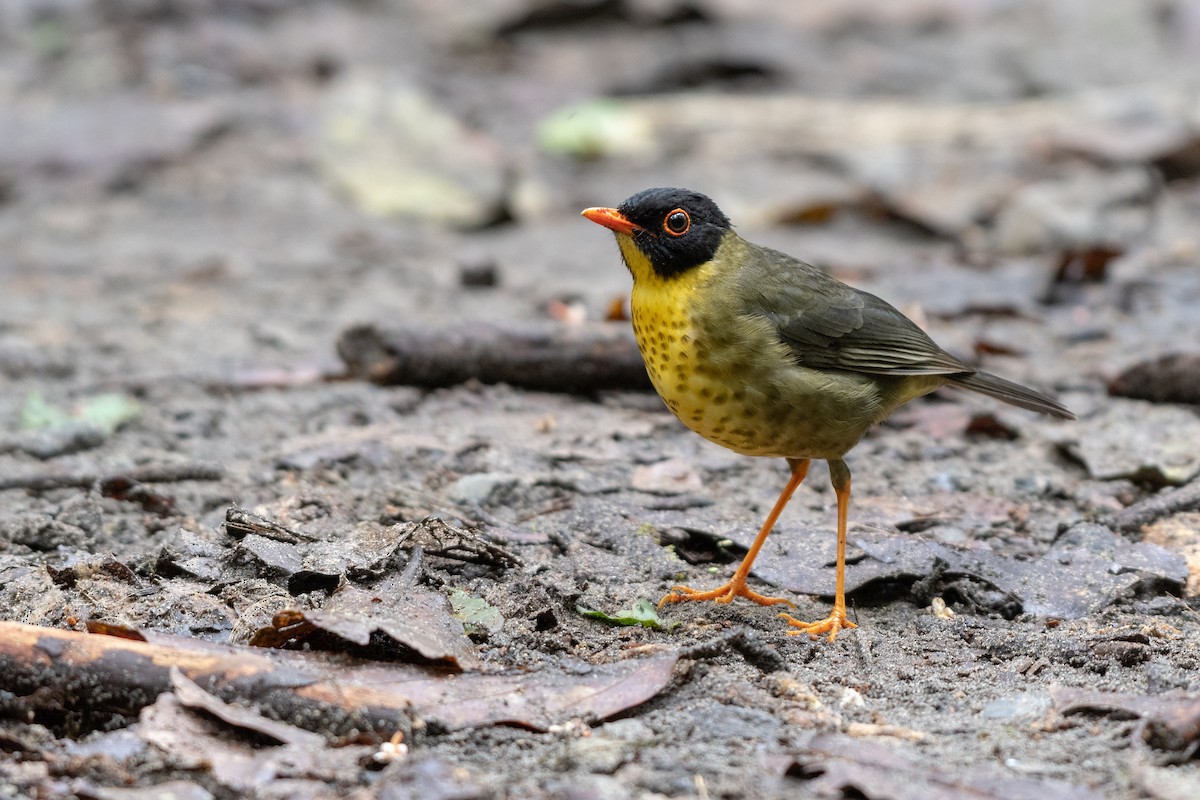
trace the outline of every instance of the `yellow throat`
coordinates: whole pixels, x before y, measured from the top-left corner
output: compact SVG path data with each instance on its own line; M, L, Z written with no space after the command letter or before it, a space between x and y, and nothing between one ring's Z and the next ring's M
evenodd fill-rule
M619 234L617 238L623 257L634 279L631 301L632 321L635 337L653 385L668 407L688 428L710 440L739 452L753 455L766 454L771 449L757 430L746 424L743 389L731 383L713 361L711 348L701 349L698 344L708 339L699 328L703 323L697 307L698 295L713 281L719 259L668 277L659 275L628 235Z
M655 272L646 256L637 248L630 236L619 234L617 238L624 260L633 277L631 304L632 323L636 339L654 387L676 414L681 413L678 404L671 401L678 394L685 391L695 367L693 320L689 312L696 290L706 282L712 270L712 263L666 278Z

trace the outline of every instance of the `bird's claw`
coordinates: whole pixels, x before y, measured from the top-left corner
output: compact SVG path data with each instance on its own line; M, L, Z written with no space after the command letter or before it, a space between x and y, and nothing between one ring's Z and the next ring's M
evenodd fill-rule
M827 618L812 623L799 620L784 612L778 615L797 630L787 630L787 635L799 635L808 634L814 641L822 635L828 635L828 641L832 642L836 640L838 633L842 630L857 628L856 624L848 619L844 608L835 607Z
M750 590L743 581L731 580L727 583L710 591L700 591L684 585L673 586L670 592L659 601L658 608L660 609L667 604L689 601L702 601L709 600L720 603L730 603L736 597L743 597L759 605L769 606L785 604L794 608L795 604L786 598L765 596Z

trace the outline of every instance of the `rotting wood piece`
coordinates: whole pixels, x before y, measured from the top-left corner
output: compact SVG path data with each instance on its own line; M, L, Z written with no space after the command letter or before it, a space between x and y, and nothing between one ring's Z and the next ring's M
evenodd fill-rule
M334 737L364 733L384 741L396 730L409 730L412 710L402 698L379 697L369 686L336 685L333 666L275 651L233 647L163 635L150 642L0 621L0 694L10 693L0 713L26 722L43 721L77 727L75 734L117 718L132 718L164 692L172 691L170 672L172 665L188 678L224 700L242 700L259 708L265 715Z
M586 393L604 390L647 390L651 386L640 354L627 326L592 325L568 327L558 324L512 329L478 324L442 329L381 329L373 325L356 326L341 333L336 349L353 376L384 385L410 385L434 388L456 385L473 379L486 384L503 383L536 390L569 393Z
M298 653L220 645L177 637L147 634L148 642L0 621L0 716L68 729L68 717L75 717L73 734L85 733L97 725L127 722L172 687L170 667L222 700L252 707L265 716L334 738L384 742L398 730L409 736L415 717L425 721L427 730L449 731L491 725L515 725L543 731L572 719L605 719L643 703L671 685L679 658L677 652L580 668L578 664L498 674L463 674L429 665L373 663L330 654Z
M89 488L97 486L115 491L121 486L128 487L151 483L171 483L189 481L219 481L225 477L225 468L220 464L205 462L186 462L174 464L144 464L105 473L87 469L69 472L55 471L44 471L0 479L0 490L25 489L32 491L45 491L67 488Z
M1200 508L1200 480L1193 480L1191 483L1173 490L1150 496L1124 509L1116 515L1114 528L1121 532L1133 532L1164 517Z

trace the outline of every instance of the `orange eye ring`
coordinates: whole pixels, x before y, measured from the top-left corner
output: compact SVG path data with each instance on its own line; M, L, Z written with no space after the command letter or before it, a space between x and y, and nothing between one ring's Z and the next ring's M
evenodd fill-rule
M690 216L687 211L681 208L676 208L668 213L664 218L663 223L663 227L664 231L673 236L678 237L684 235L690 230L691 222Z

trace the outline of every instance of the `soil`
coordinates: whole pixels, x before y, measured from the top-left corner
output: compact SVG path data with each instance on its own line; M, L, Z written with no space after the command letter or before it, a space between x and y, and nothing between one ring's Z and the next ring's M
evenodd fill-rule
M563 713L554 725L436 725L437 713L408 720L407 756L369 768L330 762L279 766L240 782L154 743L146 709L95 717L15 714L23 694L0 680L0 793L7 797L150 797L154 785L194 797L1048 797L1167 798L1200 797L1194 737L1174 749L1146 734L1153 713L1113 713L1099 700L1074 712L1064 690L1096 690L1194 708L1200 684L1196 514L1172 508L1130 531L1116 522L1125 508L1188 484L1200 470L1195 407L1110 396L1107 383L1125 367L1196 346L1200 292L1196 119L1145 123L1165 143L1113 160L1108 140L1083 153L1035 147L1003 197L1039 184L1036 247L1002 211L950 232L918 211L904 164L858 166L704 139L660 151L575 158L538 147L539 119L605 95L653 105L683 95L729 106L758 95L983 106L1179 87L1200 54L1200 18L1193 3L807 3L790 10L759 2L410 3L356 2L8 2L0 17L0 423L0 620L79 631L89 622L243 647L283 609L322 610L347 586L376 586L379 574L282 568L223 527L229 508L240 507L302 534L296 558L339 557L363 536L434 518L502 547L520 566L426 553L413 578L424 589L486 600L500 621L468 626L477 672L569 674L667 652L680 656L669 684L607 719ZM615 614L682 581L704 588L730 574L787 477L783 462L737 456L686 431L651 393L633 390L569 395L472 382L450 387L380 386L346 377L334 346L352 325L434 330L602 320L630 288L610 235L577 216L654 184L687 185L721 199L743 235L813 261L912 314L946 348L1000 374L1056 392L1081 419L1055 422L965 394L943 393L910 404L852 451L850 606L859 627L830 642L790 636L773 611L744 602L664 606L659 629L605 624L580 608ZM480 170L497 169L486 217L462 225L370 213L355 190L334 179L321 143L331 97L353 80L416 87L473 131ZM795 601L799 618L823 617L833 588L834 496L818 464L770 537L752 582ZM1154 190L1113 201L1108 224L1052 225L1129 177L1126 169L1154 175ZM233 736L251 757L269 747Z

